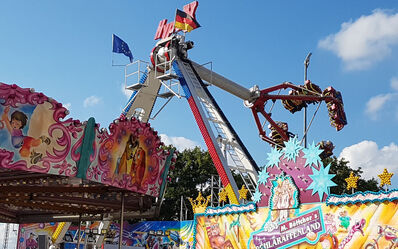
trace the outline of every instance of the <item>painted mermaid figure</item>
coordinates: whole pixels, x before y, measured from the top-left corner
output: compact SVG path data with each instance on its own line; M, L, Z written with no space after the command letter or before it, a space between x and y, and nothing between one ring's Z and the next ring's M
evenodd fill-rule
M26 158L30 157L30 163L35 164L41 160L43 154L38 153L33 150L31 152L31 148L39 146L43 142L47 144L47 146L51 142L49 138L45 136L41 136L37 139L29 136L24 136L22 129L26 126L28 119L27 115L20 111L14 111L11 115L11 119L8 118L10 108L8 105L4 110L4 112L1 118L1 121L4 122L6 127L10 134L11 138L11 143L14 148L19 149L20 156Z

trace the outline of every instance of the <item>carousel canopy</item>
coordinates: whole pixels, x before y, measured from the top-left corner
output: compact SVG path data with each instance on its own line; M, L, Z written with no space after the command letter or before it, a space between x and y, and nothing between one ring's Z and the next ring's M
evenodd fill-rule
M134 118L128 119L123 116L117 119L109 126L109 130L100 129L92 117L87 122L64 118L69 113L61 104L41 93L36 93L30 89L24 89L17 86L0 83L0 222L26 223L33 222L64 221L73 221L81 218L87 220L113 219L118 217L123 204L126 218L135 218L152 217L156 215L165 189L167 173L175 157L175 153L161 148L162 143L154 130L146 123L142 123Z

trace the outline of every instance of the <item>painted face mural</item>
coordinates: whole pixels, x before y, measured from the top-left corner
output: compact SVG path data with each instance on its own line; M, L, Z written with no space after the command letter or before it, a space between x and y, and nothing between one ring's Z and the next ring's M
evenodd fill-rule
M22 224L19 226L18 245L17 249L35 249L39 248L38 241L38 236L41 235L45 235L49 237L51 237L54 232L56 229L59 223L37 223L33 224Z
M298 202L297 195L298 197L298 191L295 185L293 184L291 179L288 177L279 176L281 177L277 177L277 180L273 182L273 189L270 204L272 210L272 218L271 218L273 222L279 222L287 220L291 215L290 213L293 208L297 208Z
M17 86L0 83L0 147L2 151L0 158L0 167L12 170L21 170L58 175L76 177L110 185L151 196L158 196L161 188L164 188L166 176L172 162L175 158L174 150L168 151L161 148L161 142L155 131L146 123L142 123L135 119L128 119L122 116L109 126L109 131L101 129L92 117L85 123L71 119L64 119L69 112L61 104L41 93L36 93L28 89L24 89Z

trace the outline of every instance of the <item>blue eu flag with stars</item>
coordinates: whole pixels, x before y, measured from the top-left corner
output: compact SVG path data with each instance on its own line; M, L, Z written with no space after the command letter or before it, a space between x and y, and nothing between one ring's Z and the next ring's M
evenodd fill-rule
M131 51L129 48L129 47L126 42L125 42L117 36L113 34L113 52L118 53L123 53L125 56L129 57L131 63L132 61L133 63L133 56Z

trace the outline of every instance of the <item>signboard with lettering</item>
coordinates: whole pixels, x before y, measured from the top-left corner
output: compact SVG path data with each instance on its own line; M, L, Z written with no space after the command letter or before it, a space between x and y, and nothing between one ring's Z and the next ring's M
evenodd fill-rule
M175 32L179 30L177 29L176 31L175 26L175 22L173 21L169 23L167 19L164 19L159 22L155 35L154 40L163 39L168 37ZM193 1L183 7L183 11L187 14L194 18L195 18L196 12L198 5L198 1Z
M195 215L194 222L194 248L198 249L219 248L260 249L274 249L278 248L301 249L388 248L398 245L398 190L374 192L359 192L352 195L329 195L329 188L335 185L331 179L335 176L329 172L330 165L324 166L318 155L322 152L315 143L306 148L302 148L297 140L294 138L287 142L285 148L280 151L273 149L268 155L268 162L259 173L259 178L256 190L252 197L254 202L239 206L231 205L216 208L208 207L204 213Z
M194 248L198 249L221 248L260 249L286 248L293 249L314 249L361 248L378 244L380 248L385 248L391 245L392 238L397 238L398 228L398 202L394 201L374 202L368 201L364 203L358 203L351 205L329 205L325 203L302 204L298 210L298 214L293 218L280 222L267 221L271 209L262 207L243 213L225 213L217 215L199 214L195 216L193 227L195 228L194 237Z
M266 224L264 228L259 231L253 233L252 238L253 243L256 249L263 249L286 248L299 243L306 242L310 244L316 243L321 235L325 232L322 216L321 207L316 208L306 212L291 220L283 222L275 226ZM251 241L249 240L249 245Z

